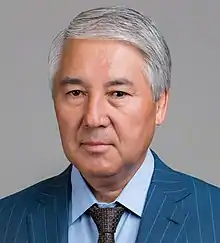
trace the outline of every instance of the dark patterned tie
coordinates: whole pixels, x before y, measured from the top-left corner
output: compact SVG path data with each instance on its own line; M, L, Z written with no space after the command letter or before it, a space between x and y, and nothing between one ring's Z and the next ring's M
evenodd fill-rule
M124 207L120 205L115 206L117 207L111 208L100 208L95 204L90 208L89 207L88 212L93 219L98 229L99 234L98 243L115 243L114 236L116 229L121 217L124 212Z

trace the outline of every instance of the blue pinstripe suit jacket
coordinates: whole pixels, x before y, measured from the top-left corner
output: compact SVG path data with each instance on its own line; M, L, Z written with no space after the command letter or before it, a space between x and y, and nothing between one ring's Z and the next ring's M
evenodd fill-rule
M152 180L147 197L136 243L220 243L220 189L202 181L175 171L165 165L153 151L155 162L155 168ZM71 194L71 185L70 181L71 165L64 172L59 175L41 182L22 191L0 200L0 243L68 243L68 207Z

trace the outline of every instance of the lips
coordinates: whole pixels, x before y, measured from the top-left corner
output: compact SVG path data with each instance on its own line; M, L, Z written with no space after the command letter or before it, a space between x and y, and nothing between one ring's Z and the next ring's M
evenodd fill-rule
M111 144L106 142L100 141L84 141L81 145L83 148L84 149L88 152L93 153L103 153L107 151L111 145Z
M89 141L81 143L84 145L93 146L105 145L109 145L110 144L105 142L99 141Z

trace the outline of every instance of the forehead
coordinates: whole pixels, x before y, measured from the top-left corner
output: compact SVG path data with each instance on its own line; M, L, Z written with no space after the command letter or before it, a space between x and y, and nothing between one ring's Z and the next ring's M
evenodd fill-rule
M106 76L106 78L111 75L116 76L130 76L139 74L142 75L143 58L140 52L133 46L125 43L121 41L105 40L85 39L67 39L64 44L59 65L59 71L61 75L69 76L79 74L77 75L92 76L97 75L102 76Z

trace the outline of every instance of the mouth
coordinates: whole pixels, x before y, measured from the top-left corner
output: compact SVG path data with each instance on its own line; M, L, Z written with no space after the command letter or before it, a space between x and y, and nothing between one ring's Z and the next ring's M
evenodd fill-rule
M87 141L89 142L85 142L81 143L81 147L87 151L87 152L94 153L101 153L108 152L106 151L110 148L111 144L110 143L106 143L101 141Z

